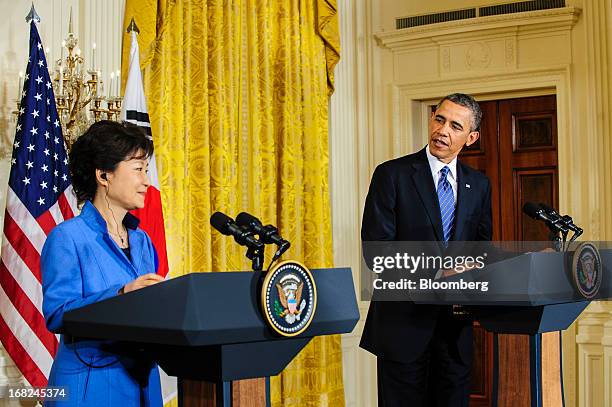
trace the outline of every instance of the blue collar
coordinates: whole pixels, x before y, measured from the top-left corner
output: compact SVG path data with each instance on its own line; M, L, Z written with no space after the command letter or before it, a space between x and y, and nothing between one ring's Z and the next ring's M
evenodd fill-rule
M83 206L80 216L90 225L96 229L107 233L107 226L106 222L95 206L88 199ZM128 229L135 230L138 226L140 222L138 218L131 214L132 213L127 212L122 222Z

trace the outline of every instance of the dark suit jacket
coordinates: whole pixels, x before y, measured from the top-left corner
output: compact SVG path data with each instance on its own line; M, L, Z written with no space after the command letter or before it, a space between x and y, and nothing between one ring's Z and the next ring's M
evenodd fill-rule
M442 223L436 190L425 150L386 162L377 167L372 178L364 209L361 234L362 241L443 241ZM418 305L408 301L400 302L373 301L370 305L361 340L360 346L379 357L402 362L412 361L422 354L433 335L438 317L452 314L450 306ZM492 231L490 182L484 174L457 162L458 194L454 230L451 240L464 241L491 240ZM457 344L457 351L465 363L472 358L472 339L471 322L458 321L446 324L444 335Z

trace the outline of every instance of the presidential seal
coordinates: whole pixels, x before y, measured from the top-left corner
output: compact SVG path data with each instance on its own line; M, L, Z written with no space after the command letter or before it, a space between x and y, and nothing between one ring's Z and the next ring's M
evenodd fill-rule
M598 250L592 242L583 242L578 246L573 255L572 260L572 273L575 285L578 291L587 299L592 299L598 294L602 281L602 267L601 258Z
M298 335L305 331L312 321L316 308L317 300L315 283L311 273L304 265L294 261L285 261L280 263L267 273L264 279L261 293L262 309L266 319L272 329L281 335L289 337Z

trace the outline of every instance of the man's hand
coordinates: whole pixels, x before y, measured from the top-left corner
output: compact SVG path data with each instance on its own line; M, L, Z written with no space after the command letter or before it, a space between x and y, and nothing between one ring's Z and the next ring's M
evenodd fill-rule
M476 264L472 264L468 265L464 265L449 269L439 269L434 278L434 280L438 280L438 279L450 277L476 268Z
M125 285L121 291L121 293L126 293L140 289L149 286L156 284L160 282L164 281L164 278L157 274L153 273L149 273L139 277L131 282Z

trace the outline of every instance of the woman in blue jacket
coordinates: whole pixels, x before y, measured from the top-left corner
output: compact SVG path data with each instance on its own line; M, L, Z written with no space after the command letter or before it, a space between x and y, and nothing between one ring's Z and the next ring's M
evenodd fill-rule
M144 207L145 193L150 183L147 173L147 159L153 154L153 144L137 126L107 121L102 121L92 125L73 145L69 163L74 191L82 208L80 215L58 225L48 236L41 255L41 263L43 286L43 311L48 329L56 333L62 333L64 312L157 283L163 279L155 273L157 266L157 256L150 239L142 230L137 228L138 220L127 211ZM112 341L86 340L63 334L49 376L49 386L64 386L70 394L67 401L49 402L44 405L117 406L162 406L160 381L157 366L141 355L120 353Z

